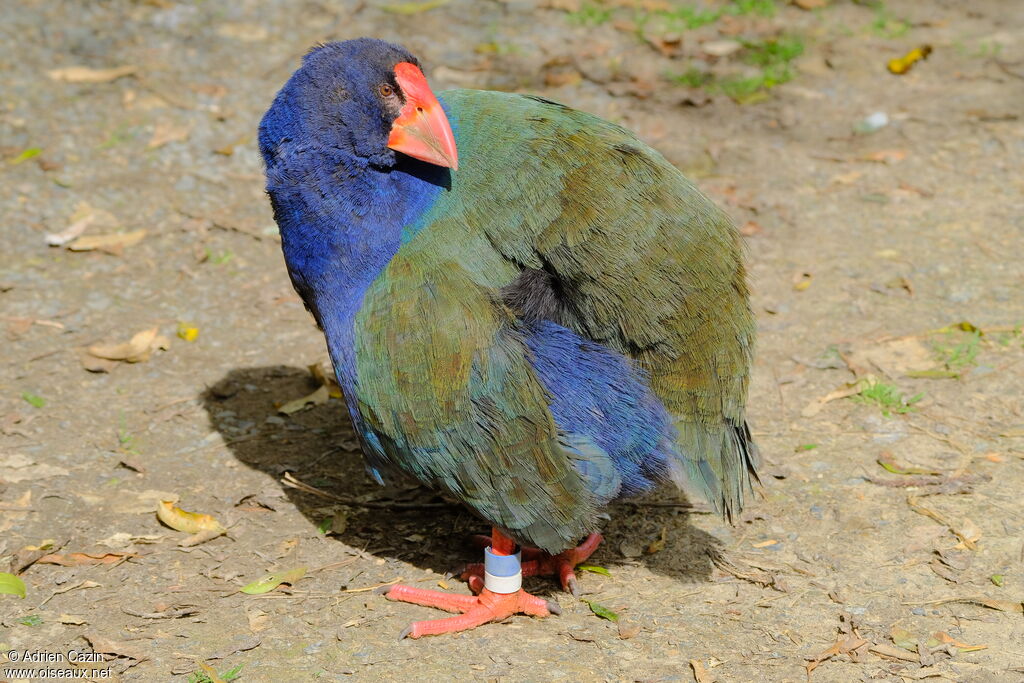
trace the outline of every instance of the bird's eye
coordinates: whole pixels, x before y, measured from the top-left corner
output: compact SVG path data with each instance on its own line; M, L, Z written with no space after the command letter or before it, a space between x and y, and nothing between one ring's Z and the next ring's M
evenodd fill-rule
M395 91L391 85L387 84L381 84L378 88L378 93L383 97L389 97L393 95Z

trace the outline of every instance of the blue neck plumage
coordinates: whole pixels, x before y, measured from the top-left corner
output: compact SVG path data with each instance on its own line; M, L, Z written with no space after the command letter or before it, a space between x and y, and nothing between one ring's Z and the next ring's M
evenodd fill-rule
M449 183L448 170L402 157L391 169L376 168L347 150L321 149L292 153L267 171L268 187L281 233L283 254L294 285L324 330L339 380L350 396L355 378L353 323L367 289L382 272L401 245L403 227L414 224Z

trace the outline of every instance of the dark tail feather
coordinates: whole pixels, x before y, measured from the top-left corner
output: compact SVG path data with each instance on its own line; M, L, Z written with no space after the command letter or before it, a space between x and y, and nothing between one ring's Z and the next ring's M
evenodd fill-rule
M671 473L672 478L682 490L695 491L710 502L715 511L734 522L744 507L746 494L753 493L754 483L761 484L756 470L760 462L760 456L745 419L738 424L730 419L724 425L715 429L702 425L676 423L679 430L678 444L681 460Z

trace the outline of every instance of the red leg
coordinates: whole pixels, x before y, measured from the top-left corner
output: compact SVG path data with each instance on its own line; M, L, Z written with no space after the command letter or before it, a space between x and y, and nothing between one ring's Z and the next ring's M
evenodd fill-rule
M561 613L558 605L529 594L521 589L513 593L496 593L481 587L480 595L472 596L453 594L401 585L389 587L385 595L388 599L439 608L447 611L462 613L454 617L412 623L400 636L415 638L467 630L492 621L501 621L515 614L524 614L541 617ZM495 541L491 552L507 555L514 554L515 543L495 529L493 537Z
M522 576L535 576L554 575L558 576L563 589L578 598L579 589L574 570L575 566L587 560L596 550L603 538L599 533L592 533L578 547L567 550L553 556L537 549L523 548ZM483 564L469 564L461 576L475 593L483 589ZM478 536L474 539L483 539L488 537Z

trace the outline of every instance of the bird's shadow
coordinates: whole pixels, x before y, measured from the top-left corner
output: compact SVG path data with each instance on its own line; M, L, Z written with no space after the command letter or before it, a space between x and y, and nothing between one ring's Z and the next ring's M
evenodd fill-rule
M442 574L466 563L480 561L480 550L470 543L471 535L488 532L488 525L465 509L410 480L382 487L367 475L345 405L338 398L287 416L278 413L279 403L309 394L318 387L308 371L296 367L274 366L235 369L201 394L212 427L220 432L232 453L243 464L270 476L274 483L268 486L271 498L281 490L314 527L326 526L337 512L347 520L330 535L348 546L381 557L390 557ZM615 504L609 511L611 518L602 531L606 539L588 563L612 567L638 561L654 572L692 583L710 580L714 556L721 551L721 541L689 523L687 504L677 493L665 491L629 504ZM255 433L239 435L239 425L258 426ZM255 496L248 504L258 504L261 496Z

